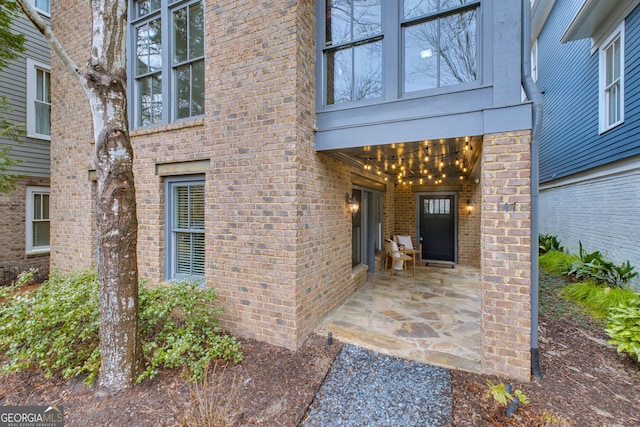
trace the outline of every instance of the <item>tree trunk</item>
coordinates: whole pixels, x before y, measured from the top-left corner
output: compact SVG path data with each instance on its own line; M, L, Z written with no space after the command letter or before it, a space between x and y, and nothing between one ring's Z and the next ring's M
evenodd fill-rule
M97 268L100 292L101 320L100 336L101 340L101 356L100 385L112 392L132 387L142 367L142 349L139 334L137 253L137 222L135 189L133 171L133 151L129 137L126 89L126 47L125 38L127 22L126 1L110 0L93 0L93 38L92 55L86 75L87 91L92 110L96 153L95 159L97 179L96 210L98 241Z
M139 333L137 253L137 221L135 191L133 171L133 150L129 139L126 88L126 52L127 0L91 0L93 29L91 54L86 71L82 72L65 50L49 27L28 0L16 0L22 10L44 37L67 71L76 78L85 91L91 106L96 154L95 160L97 175L96 214L98 235L97 264L101 312L101 353L100 384L109 391L117 391L132 387L142 367L142 349Z
M133 153L126 127L126 121L119 127L117 117L101 131L101 141L96 144L97 191L96 200L96 213L98 236L97 264L100 293L101 321L100 332L101 354L100 385L108 390L116 391L133 386L142 366L142 353L139 335L137 258L137 225L135 192L132 167Z

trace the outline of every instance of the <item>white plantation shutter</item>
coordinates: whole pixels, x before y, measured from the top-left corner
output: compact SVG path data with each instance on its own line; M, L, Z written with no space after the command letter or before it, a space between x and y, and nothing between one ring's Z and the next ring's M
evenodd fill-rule
M171 232L172 258L171 263L173 267L169 278L193 276L204 277L204 263L205 259L204 236L204 183L200 181L189 181L187 182L177 182L170 184L173 210L170 212L172 228Z

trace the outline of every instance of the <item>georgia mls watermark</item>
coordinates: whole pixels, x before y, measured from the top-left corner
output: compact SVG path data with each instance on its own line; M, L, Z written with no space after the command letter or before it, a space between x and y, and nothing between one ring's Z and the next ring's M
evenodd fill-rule
M64 427L64 414L63 407L59 406L0 406L0 427Z

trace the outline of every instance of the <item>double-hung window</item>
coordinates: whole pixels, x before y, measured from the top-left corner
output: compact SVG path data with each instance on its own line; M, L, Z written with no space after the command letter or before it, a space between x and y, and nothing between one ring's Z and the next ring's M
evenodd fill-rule
M156 124L167 123L183 119L204 115L204 3L200 0L134 0L131 12L132 56L131 60L133 81L134 123L137 128Z
M48 252L50 249L50 226L49 195L50 191L48 187L27 187L26 212L26 252L31 253Z
M600 133L604 132L622 123L624 118L624 20L609 37L604 42L599 49L600 75Z
M478 28L480 0L403 0L396 2L377 0L325 0L323 9L318 9L320 25L318 35L324 39L318 44L322 60L322 81L323 105L328 106L357 102L400 99L406 94L410 96L417 92L478 81Z
M27 59L27 77L28 81L27 88L27 137L50 140L50 122L51 110L50 87L50 67L46 64Z
M204 188L204 181L202 177L168 178L165 189L166 193L166 276L168 280L187 277L196 278L203 278L205 267L205 241L204 218L205 205Z

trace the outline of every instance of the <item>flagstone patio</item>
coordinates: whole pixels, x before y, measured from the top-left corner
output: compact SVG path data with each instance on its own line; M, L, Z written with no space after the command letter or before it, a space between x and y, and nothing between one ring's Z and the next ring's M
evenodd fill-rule
M418 267L415 279L410 270L397 272L391 277L389 271L381 271L371 275L363 286L351 295L343 305L329 314L321 323L317 332L326 336L331 332L334 339L364 347L381 353L434 365L474 372L482 372L481 351L481 295L480 268L455 264L455 268L422 265Z

